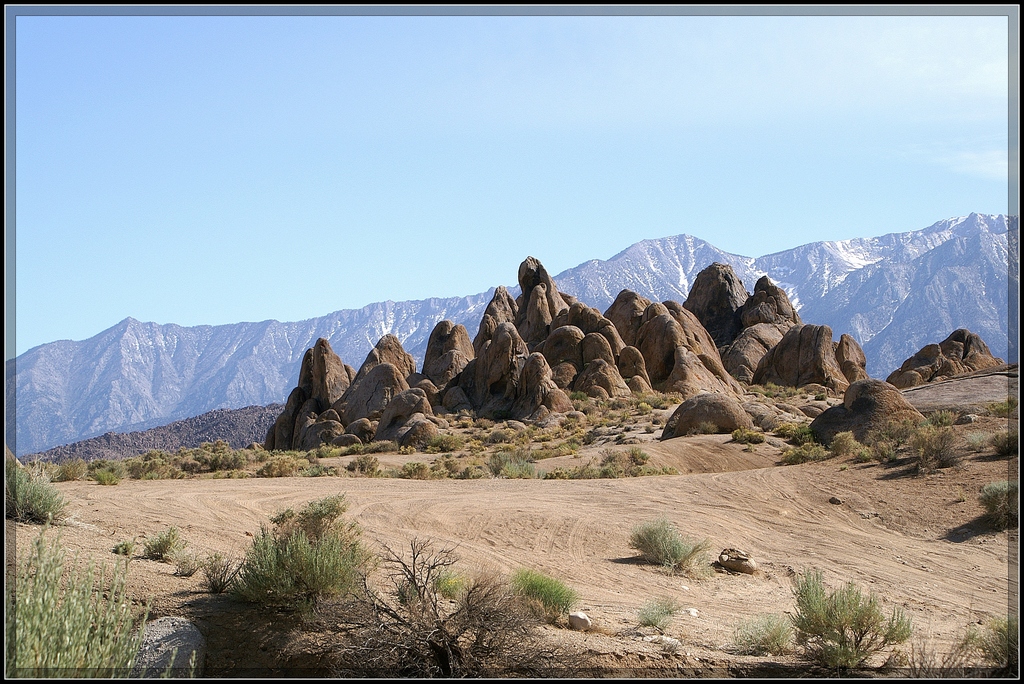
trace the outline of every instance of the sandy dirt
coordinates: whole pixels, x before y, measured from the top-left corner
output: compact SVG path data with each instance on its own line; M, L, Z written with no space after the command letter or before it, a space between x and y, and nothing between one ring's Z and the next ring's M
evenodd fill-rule
M927 476L913 475L908 465L860 464L851 459L793 466L777 466L778 450L765 444L750 454L724 435L685 438L643 445L657 465L673 464L681 475L597 480L413 480L347 477L253 479L127 480L114 487L83 481L57 484L71 502L71 523L58 529L65 548L99 560L113 561L112 546L120 540L145 537L176 525L195 552L243 553L253 535L278 510L342 492L351 504L346 517L357 521L367 542L400 548L414 537L456 547L462 569L510 572L524 565L558 577L579 591L596 630L586 635L548 627L549 636L583 647L604 667L622 666L621 675L667 670L679 674L721 674L738 665L768 660L800 667L795 656L756 658L729 653L736 624L759 613L784 613L793 609L792 576L805 568L820 567L831 587L852 580L905 610L914 621L915 639L949 645L968 625L1005 614L1017 595L1017 532L991 532L983 522L975 494L985 482L1006 478L1018 461L995 457L991 450L969 454L962 467ZM317 639L294 631L288 617L263 615L228 598L203 593L200 575L176 578L173 565L137 558L130 562L130 585L134 600L151 603L151 616L178 615L193 619L210 639L207 675L257 674L282 665L315 666ZM755 576L715 572L700 580L671 574L636 562L627 541L632 526L664 515L688 535L709 539L715 555L728 546L748 551L762 568ZM637 611L650 597L672 597L685 608L665 632L683 643L680 653L664 656L657 645L639 641ZM957 431L993 431L1006 427L1007 420L988 418ZM38 531L38 526L16 525L21 549Z

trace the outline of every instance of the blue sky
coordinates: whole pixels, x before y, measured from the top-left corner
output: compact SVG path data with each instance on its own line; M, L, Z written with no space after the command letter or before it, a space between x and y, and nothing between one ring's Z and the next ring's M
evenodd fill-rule
M533 254L554 274L589 259L607 259L636 241L688 232L737 255L759 256L807 243L918 229L954 215L1008 212L1008 21L1006 17L664 17L326 17L19 16L16 29L17 354L51 340L87 338L126 318L185 325L304 319L373 302L471 294L514 281L521 259Z

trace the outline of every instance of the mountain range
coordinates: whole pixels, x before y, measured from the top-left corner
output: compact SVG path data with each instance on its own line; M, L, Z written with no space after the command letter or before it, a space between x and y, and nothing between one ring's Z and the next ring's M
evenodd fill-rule
M446 318L466 326L472 338L494 289L473 296L379 303L297 322L269 321L193 327L139 322L131 317L85 341L57 341L35 347L6 363L5 416L8 437L17 436L12 447L19 456L115 431L137 431L218 409L281 403L296 380L302 355L320 337L327 338L342 360L357 368L381 335L394 333L420 365L430 332L438 321ZM591 260L554 276L559 289L604 312L623 288L653 300L685 300L696 274L713 262L730 264L749 291L760 276L767 275L785 290L805 322L830 325L835 339L848 332L864 347L870 376L883 378L925 344L940 341L962 326L982 336L996 356L1016 362L1016 340L1010 348L1010 307L1014 309L1013 328L1016 337L1016 300L1009 297L1019 289L1019 216L973 214L947 219L920 230L842 241L816 242L757 258L729 254L696 237L681 235L638 242L608 260Z

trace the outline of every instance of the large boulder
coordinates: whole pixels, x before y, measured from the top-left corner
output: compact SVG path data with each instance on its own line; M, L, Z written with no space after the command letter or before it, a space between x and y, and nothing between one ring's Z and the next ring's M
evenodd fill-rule
M782 326L783 331L793 325L802 323L798 313L791 303L783 289L773 284L767 276L762 276L757 282L751 295L738 310L740 325L745 328L760 324L768 324Z
M881 427L888 422L898 422L908 419L916 421L924 421L924 416L913 407L896 387L887 382L870 378L852 383L845 392L843 404L825 410L811 422L810 428L818 442L828 445L839 432L852 431L857 441L863 441L868 432Z
M739 394L742 390L736 382L725 370L715 343L693 314L674 302L653 303L645 310L637 337L637 347L643 356L650 383L656 389L681 392L686 397L702 392L717 392L721 391Z
M551 331L544 343L536 350L543 354L549 365L553 368L562 363L569 363L573 365L578 373L584 367L581 344L586 335L580 328L572 325L564 325Z
M773 384L797 387L813 383L819 384L838 394L845 391L849 384L836 358L832 338L832 331L829 326L804 324L791 326L778 343L763 356L752 378L752 384Z
M364 374L362 369L348 390L332 407L342 419L343 424L347 425L362 418L377 420L393 397L399 393L409 389L405 374L393 364L384 362L372 367Z
M318 448L321 444L330 443L338 436L345 434L345 428L339 421L325 418L319 415L311 422L306 421L298 433L295 448L301 451L309 451ZM333 411L328 411L327 413L333 413Z
M268 451L276 450L287 450L292 448L295 422L301 408L310 397L307 390L300 386L294 388L289 395L284 408L269 431L263 447Z
M604 316L613 323L625 346L635 346L637 334L641 325L641 320L647 307L651 305L651 301L628 289L623 289L618 295L610 307L605 311Z
M531 354L525 359L517 386L515 398L511 410L511 417L521 420L536 420L542 411L546 413L566 413L575 409L565 392L556 385L552 377L551 369L543 355L535 352Z
M429 338L423 361L423 372L437 388L442 388L475 357L475 350L465 327L448 320L442 320L436 324Z
M737 395L742 394L742 389L735 380L726 372L716 351L712 354L694 353L688 347L681 345L675 349L673 370L664 383L664 390L678 392L684 399L705 392L722 392Z
M528 354L527 345L520 336L515 326L510 323L501 323L496 328L491 338L483 344L472 364L465 369L461 375L460 384L480 416L487 417L509 411L516 397L520 374ZM468 372L471 366L473 370L471 378Z
M668 420L661 436L663 440L684 436L695 431L704 423L714 424L720 432L731 432L739 428L753 429L753 423L735 395L720 393L704 393L689 398L680 405Z
M617 366L621 377L629 384L630 379L634 377L639 377L646 387L650 388L650 379L646 367L643 356L637 348L628 346L623 348L619 356Z
M432 432L429 428L417 427L418 423L425 421L433 423L433 414L429 400L425 392L418 388L411 388L395 395L384 409L380 417L373 441L394 441L406 447L406 437L411 430L417 438L430 437L429 433L437 433L436 427Z
M564 313L557 316L552 324L552 330L563 320L565 325L571 325L577 327L586 334L598 334L604 337L608 344L614 358L617 358L622 349L625 345L614 323L600 313L598 309L577 302L571 305Z
M346 365L334 352L326 339L319 338L312 349L311 354L311 396L319 401L322 406L328 407L334 404L348 388L355 377L355 373L351 367Z
M582 341L580 346L582 354L582 361L585 366L598 359L602 360L614 367L617 354L614 353L606 337L597 332L591 332L586 335Z
M585 393L589 396L608 397L626 397L631 396L632 392L630 388L622 378L616 366L601 358L597 358L590 362L583 371L576 379L573 385L574 390ZM602 392L595 394L595 388L600 388Z
M869 378L866 369L866 357L861 347L852 336L844 333L840 338L839 342L835 343L835 356L845 377L850 383Z
M712 337L718 347L722 347L731 343L739 333L741 327L739 311L748 299L748 295L742 283L731 267L727 264L713 263L701 271L695 279L683 307L695 314L697 318Z
M778 325L769 323L757 323L742 330L737 338L725 350L722 354L722 363L726 370L737 380L751 384L758 365L767 352L781 341L785 333Z
M473 346L476 356L478 356L482 345L491 338L500 323L510 323L515 324L518 315L519 307L504 286L497 286L491 300L485 310L480 323L477 334L473 341Z
M957 329L941 343L927 345L903 363L900 368L889 375L886 381L901 389L1005 364L1003 360L993 356L984 341L976 334L966 329Z
M378 366L384 364L389 364L395 367L403 380L415 372L415 362L413 357L405 351L397 337L392 334L383 335L374 348L370 351L352 382L356 384L371 371Z
M525 310L533 297L533 290L538 286L543 286L542 297L545 303L545 308L549 316L548 321L570 306L559 292L554 281L540 262L536 258L529 256L520 265L518 273L518 280L522 294L517 299L519 310L516 320L516 325L519 329L526 321L528 312Z
M534 347L546 339L551 328L552 314L546 294L547 286L543 283L538 283L531 291L529 298L521 309L521 321L516 325L521 336L530 348Z
M661 303L653 303L645 311L642 324L636 336L636 347L641 353L644 359L650 382L656 388L661 386L671 373L675 363L675 348L686 345L686 337L682 328Z

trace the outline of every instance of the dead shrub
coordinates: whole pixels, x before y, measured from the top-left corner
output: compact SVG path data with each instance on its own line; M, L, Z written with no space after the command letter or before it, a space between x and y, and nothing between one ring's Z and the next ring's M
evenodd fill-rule
M453 600L444 598L440 590L458 559L451 548L436 549L427 541L413 540L406 554L401 555L386 546L381 557L389 575L381 589L374 588L365 580L363 595L346 605L337 607L338 617L348 624L348 638L338 657L336 675L348 677L485 677L561 675L572 676L572 659L549 648L541 641L537 629L538 621L525 610L506 580L493 575L481 575L466 581Z

